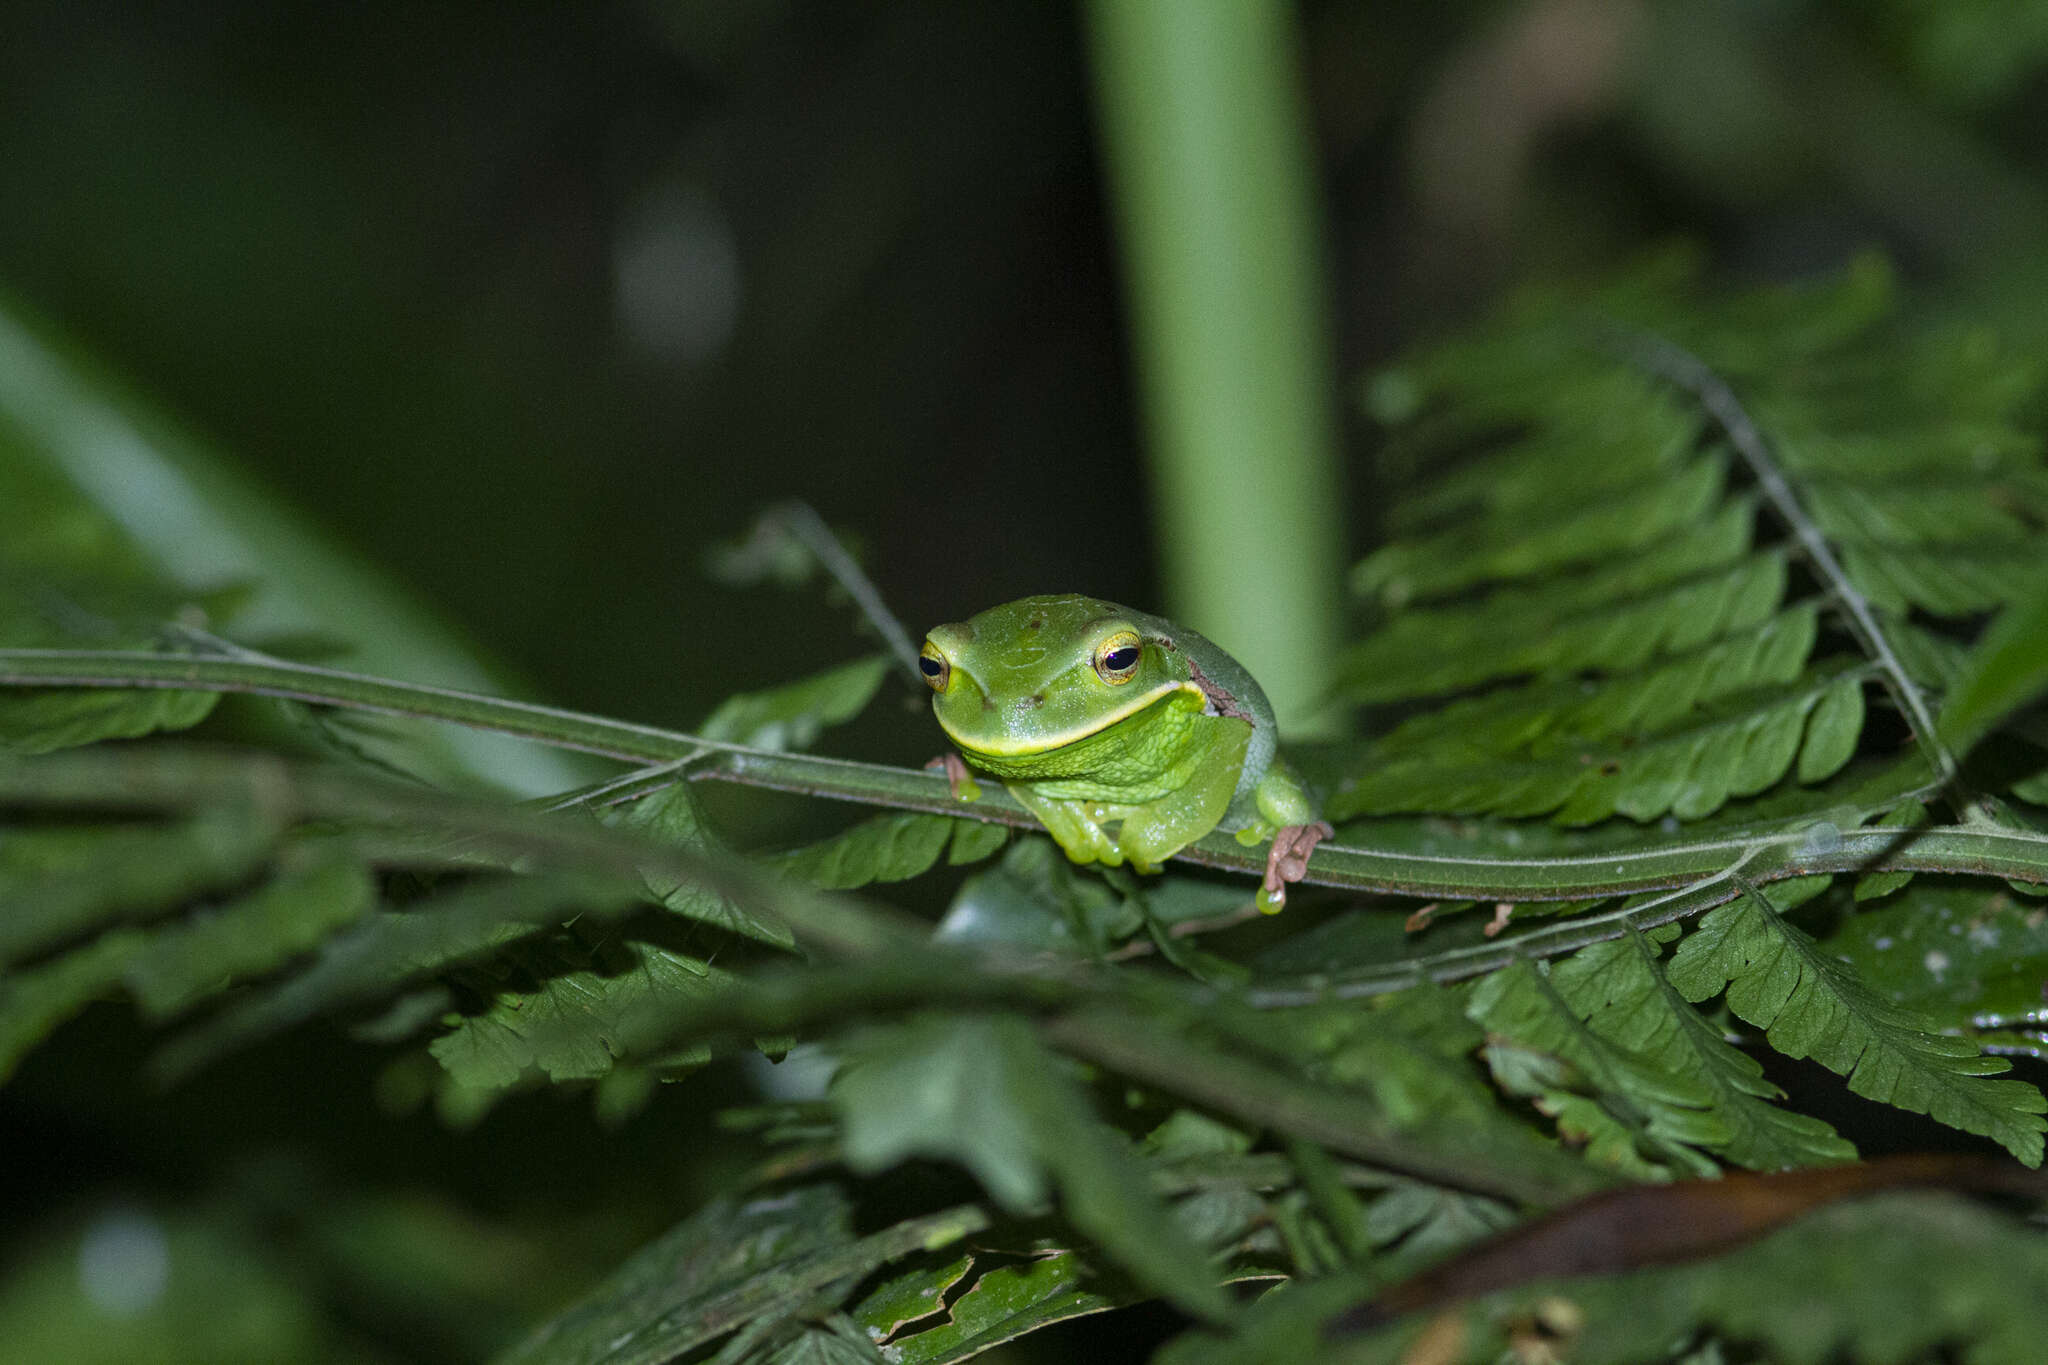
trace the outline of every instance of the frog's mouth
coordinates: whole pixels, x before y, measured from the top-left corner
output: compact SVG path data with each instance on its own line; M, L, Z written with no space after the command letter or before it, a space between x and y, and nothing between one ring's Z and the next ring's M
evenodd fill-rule
M1085 740L1154 705L1177 692L1186 691L1207 703L1206 694L1192 681L1161 683L1149 691L1131 697L1086 727L1057 736L991 740L964 734L935 709L935 715L942 729L959 748L968 753L1007 758L1022 758L1047 753Z

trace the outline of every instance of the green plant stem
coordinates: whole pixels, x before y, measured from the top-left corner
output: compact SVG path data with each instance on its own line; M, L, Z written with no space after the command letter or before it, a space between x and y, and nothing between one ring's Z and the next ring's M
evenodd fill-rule
M1816 821L1799 827L1610 852L1544 857L1448 856L1325 843L1315 853L1308 882L1366 893L1519 902L1667 892L1652 903L1550 923L1479 946L1421 957L1343 981L1303 982L1301 992L1359 994L1395 989L1421 979L1451 980L1493 969L1517 953L1551 955L1622 934L1625 917L1641 928L1702 911L1734 897L1734 874L1758 883L1807 874L1890 870L1985 875L2048 883L2048 834L1984 825L1942 826L1930 829L1849 828ZM0 650L0 687L152 687L250 693L493 730L637 764L683 762L691 780L723 780L814 796L1034 828L1036 823L998 788L971 805L956 801L938 774L824 757L761 750L563 710L288 663L129 652ZM1248 874L1263 870L1264 853L1214 833L1176 855L1182 860ZM109 768L100 800L120 801L131 779ZM1290 1003L1294 997L1275 991L1264 1003Z
M1313 159L1290 6L1285 0L1091 0L1086 8L1103 157L1120 237L1159 517L1157 535L1171 613L1222 642L1264 681L1286 733L1310 734L1333 674L1340 609L1341 552L1333 366L1330 357Z

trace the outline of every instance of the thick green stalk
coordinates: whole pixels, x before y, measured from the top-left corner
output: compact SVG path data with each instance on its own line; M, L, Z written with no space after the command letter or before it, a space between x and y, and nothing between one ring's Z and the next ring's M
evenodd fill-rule
M1121 242L1159 516L1157 526L1169 612L1228 647L1264 682L1289 733L1311 732L1336 653L1342 547L1333 379L1315 178L1289 5L1282 0L1091 0L1087 6L1102 149Z

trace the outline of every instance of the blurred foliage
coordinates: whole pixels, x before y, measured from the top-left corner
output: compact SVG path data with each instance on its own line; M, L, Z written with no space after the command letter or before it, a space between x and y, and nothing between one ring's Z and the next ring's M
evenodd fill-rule
M1245 883L1178 869L1156 882L1105 881L981 820L894 811L835 821L821 804L703 784L597 789L549 824L474 796L571 788L587 769L430 740L421 727L299 702L82 688L0 695L0 750L85 749L102 767L9 760L0 841L0 1131L9 1139L0 1341L36 1360L963 1359L1248 1360L1400 1358L1423 1321L1331 1345L1321 1324L1511 1221L1604 1184L1942 1145L2040 1159L2042 913L2031 882L1895 872L1759 887L1678 926L1615 894L1477 907L1302 898L1282 920L1229 927ZM790 495L858 533L870 572L912 623L1055 587L1153 603L1167 525L1147 503L1077 16L1061 6L663 1L560 9L328 10L216 1L164 9L28 0L0 53L0 645L141 649L170 660L283 656L548 698L742 741L920 763L935 740L831 595L708 584L705 552ZM1299 10L1340 345L1380 454L1348 495L1360 613L1343 688L1372 738L1309 755L1354 843L1427 858L1590 855L1717 839L1820 857L1858 831L1938 830L2030 848L2042 829L2041 562L2048 5L1540 1L1389 7L1319 0ZM1568 1344L1586 1359L2019 1359L2038 1336L2039 1229L1947 1193L1841 1206L1694 1265L1517 1287L1457 1314L1451 1360ZM1695 351L1747 401L1839 575L1829 575L1669 368L1585 322L1594 313ZM1567 957L1362 1001L1320 997L1350 971L1445 971L1535 926L1622 923L1644 927ZM1613 262L1676 233L1716 268L1703 282L1665 257L1613 280ZM1937 708L1965 788L1945 790L1906 695ZM798 1040L849 1060L830 1092L799 1077ZM1498 298L1512 280L1591 273L1609 281ZM1238 992L1272 987L1312 1003L1254 1011ZM121 478L88 478L76 450L120 456Z

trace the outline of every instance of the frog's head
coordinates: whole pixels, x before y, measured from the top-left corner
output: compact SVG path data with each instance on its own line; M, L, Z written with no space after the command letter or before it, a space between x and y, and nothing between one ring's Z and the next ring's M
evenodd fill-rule
M939 625L928 634L919 664L934 693L934 712L943 730L965 752L1010 756L1042 753L1080 740L1144 709L1175 690L1194 687L1186 661L1151 619L1112 603L1076 595L1033 596L986 610L964 622Z

